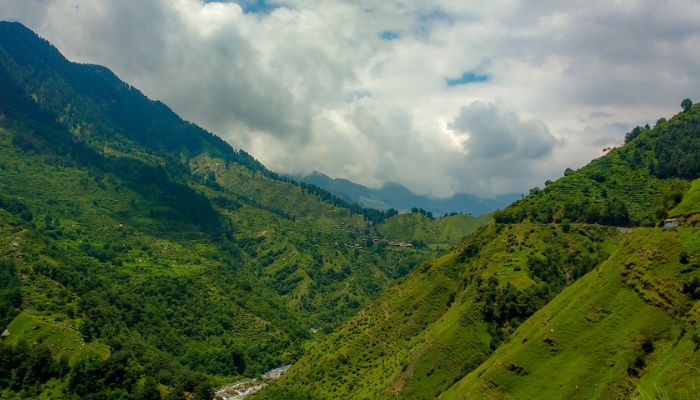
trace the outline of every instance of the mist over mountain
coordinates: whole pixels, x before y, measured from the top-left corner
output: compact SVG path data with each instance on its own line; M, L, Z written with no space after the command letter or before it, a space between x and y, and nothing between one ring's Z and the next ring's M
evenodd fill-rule
M452 213L461 213L479 215L503 208L514 201L521 198L521 194L509 194L490 197L480 197L463 193L459 193L445 199L433 198L416 194L398 183L385 183L380 189L372 189L343 178L332 178L320 172L316 171L311 174L295 178L303 182L310 183L325 189L350 202L359 204L363 206L385 210L393 208L405 213L414 208L421 208L436 215L442 215Z

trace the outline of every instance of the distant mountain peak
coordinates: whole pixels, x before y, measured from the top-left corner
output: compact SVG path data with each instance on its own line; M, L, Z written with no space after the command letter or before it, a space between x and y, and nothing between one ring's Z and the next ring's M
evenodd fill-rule
M378 189L372 189L343 178L332 178L321 172L316 170L305 176L295 178L307 183L313 184L331 192L340 197L363 206L381 209L393 208L407 213L411 208L421 208L437 215L445 215L453 212L477 215L484 214L506 206L520 197L520 194L509 194L492 198L476 196L464 193L458 193L449 198L443 199L433 198L429 196L419 195L399 183L390 181L386 182Z

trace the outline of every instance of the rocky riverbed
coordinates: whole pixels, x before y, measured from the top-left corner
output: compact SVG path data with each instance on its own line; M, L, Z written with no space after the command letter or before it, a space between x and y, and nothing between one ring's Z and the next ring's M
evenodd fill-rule
M252 394L261 390L271 382L279 378L288 370L291 365L288 365L280 367L268 371L259 378L241 380L220 388L216 392L216 399L221 400L241 400Z

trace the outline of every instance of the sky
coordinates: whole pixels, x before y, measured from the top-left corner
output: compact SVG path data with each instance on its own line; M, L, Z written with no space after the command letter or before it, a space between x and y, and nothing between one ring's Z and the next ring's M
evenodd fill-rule
M151 98L161 100L182 116L221 136L235 147L245 149L274 171L302 176L315 170L376 188L389 181L400 183L417 193L441 198L462 192L485 196L526 191L562 174L565 168L577 168L602 155L602 148L622 143L625 131L676 113L683 98L700 98L700 2L693 0L499 0L487 1L427 0L244 0L226 2L189 0L5 0L0 3L0 19L20 21L50 41L70 60L104 65Z

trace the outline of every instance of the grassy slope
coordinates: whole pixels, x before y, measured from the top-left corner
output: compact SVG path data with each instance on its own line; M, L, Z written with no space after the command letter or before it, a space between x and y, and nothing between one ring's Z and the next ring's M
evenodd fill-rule
M700 179L695 179L686 193L684 195L680 203L676 207L669 211L669 217L687 216L692 214L696 214L700 213Z
M563 292L520 327L505 345L500 347L489 359L440 397L446 399L480 398L485 399L540 398L555 399L591 399L628 398L636 395L669 398L694 398L700 388L700 354L698 347L700 304L682 293L683 284L694 276L700 276L700 231L695 228L683 228L678 231L664 231L657 229L639 229L629 236L607 261ZM681 250L695 255L693 268L678 262Z
M491 221L491 216L488 214L478 217L466 215L453 215L435 219L431 219L419 213L398 214L386 220L377 226L378 232L386 239L423 243L427 245L448 245L457 243L480 227Z
M102 358L108 358L110 348L98 342L86 343L70 319L56 318L48 318L43 315L34 315L28 312L24 312L15 318L7 328L11 334L4 343L9 344L16 344L21 340L25 340L31 344L44 343L48 345L57 357L67 356L73 362L91 355L96 355Z
M595 226L577 227L566 233L560 227L523 224L497 227L493 225L484 228L450 253L421 267L383 293L381 297L312 349L277 383L262 394L260 398L412 398L433 398L488 357L492 338L483 315L483 302L478 299L479 283L494 275L502 286L509 283L522 290L535 282L528 272L526 260L530 253L538 253L554 243L579 254L589 254L593 251L602 252L614 243L615 230ZM464 252L474 248L478 249L476 255L464 257Z

